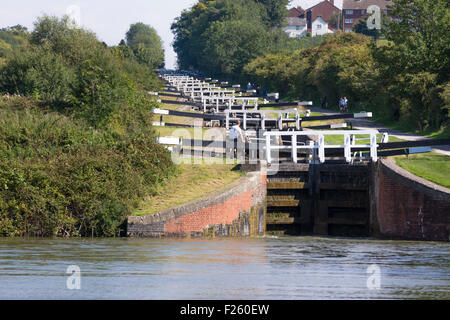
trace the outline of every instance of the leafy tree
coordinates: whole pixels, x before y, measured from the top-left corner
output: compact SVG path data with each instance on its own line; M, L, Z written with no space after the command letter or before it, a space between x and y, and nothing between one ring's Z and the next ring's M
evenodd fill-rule
M115 236L123 229L126 218L141 200L145 196L155 192L156 186L169 176L173 167L169 152L155 142L151 109L158 105L143 89L156 90L159 82L152 68L137 61L131 49L123 41L119 47L111 48L99 41L93 33L71 26L66 18L43 16L38 19L30 36L20 27L0 31L0 46L7 51L6 58L0 58L0 236L36 235L41 236ZM4 96L3 93L19 94L20 96Z
M217 21L212 24L204 34L205 38L209 39L205 46L203 53L204 61L202 64L202 69L209 73L223 74L226 75L236 74L241 73L243 66L261 54L265 52L269 42L269 35L261 24L256 24L249 21L239 20L233 21Z
M450 33L440 31L450 29L450 12L448 8L448 1L444 0L429 1L419 0L396 0L393 5L391 15L397 18L390 22L389 29L386 34L387 39L392 43L387 46L373 47L373 55L380 67L380 85L390 98L395 119L415 124L418 129L423 130L428 127L436 127L445 126L448 122L448 112L440 94L450 74L449 52Z
M390 29L387 34L387 38L395 43L398 50L400 50L402 61L407 71L417 72L418 71L425 71L439 74L439 80L447 78L450 73L450 33L442 30L450 30L450 11L448 8L448 0L436 0L432 1L422 0L396 0L393 5L391 15L397 18L390 25Z
M178 66L183 69L195 69L226 78L239 78L243 66L258 55L270 51L275 43L276 39L280 39L280 30L273 30L273 26L281 25L287 11L285 7L286 1L266 1L224 0L210 1L200 0L189 10L184 10L171 26L175 37L173 46L178 56Z
M382 36L384 36L389 27L390 19L391 19L382 9L381 14L381 29L370 29L367 27L367 23L370 16L370 15L366 14L363 18L359 19L358 23L354 25L352 30L357 33L360 33L369 36L373 37L374 39L378 39Z
M23 26L19 24L17 25L8 27L0 29L0 32L12 32L18 34L23 34L28 32L28 31L27 27Z
M140 63L146 64L154 68L160 67L164 61L164 52L161 39L154 29L150 26L143 23L135 23L130 26L130 28L126 34L127 45L133 50L135 56Z
M27 31L26 27L23 27L19 25L11 27L9 27L0 29L0 40L7 43L10 47L12 49L25 46L27 45L29 37L29 33Z
M330 19L329 25L330 27L335 29L336 30L343 30L343 20L342 13L340 12L336 12L334 13L333 13Z
M80 65L89 55L99 47L103 47L96 37L94 33L83 29L72 27L71 21L69 17L65 16L60 19L55 17L45 15L38 18L34 25L34 29L31 35L30 44L37 46L48 45L54 53L59 54L71 65L76 66Z
M291 0L254 0L255 2L263 5L267 13L267 18L264 19L266 23L269 27L282 27L285 23L285 19L288 13L287 7L290 1Z

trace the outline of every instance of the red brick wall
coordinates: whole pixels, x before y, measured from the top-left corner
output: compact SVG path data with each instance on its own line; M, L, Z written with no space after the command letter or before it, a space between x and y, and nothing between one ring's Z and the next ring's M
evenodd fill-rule
M450 224L450 202L445 199L433 195L433 190L429 191L415 182L403 177L397 173L391 172L390 169L382 165L379 171L378 220L381 235L392 238L427 240L449 240Z
M165 223L165 232L169 234L186 234L192 232L202 232L208 225L221 224L230 224L239 217L239 213L242 211L250 211L252 206L252 200L253 190L245 192L234 198L219 204L196 211L170 220Z

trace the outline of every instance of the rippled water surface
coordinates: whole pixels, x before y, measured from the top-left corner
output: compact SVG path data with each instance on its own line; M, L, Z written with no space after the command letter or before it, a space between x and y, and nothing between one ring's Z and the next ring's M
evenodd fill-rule
M164 240L140 239L0 239L0 299L268 299L450 299L450 243L360 240L306 237L286 237L231 240ZM66 282L68 278L67 269L71 265L78 265L81 271L81 290L67 290ZM368 276L367 268L374 263L380 268L380 290L368 290L367 285Z

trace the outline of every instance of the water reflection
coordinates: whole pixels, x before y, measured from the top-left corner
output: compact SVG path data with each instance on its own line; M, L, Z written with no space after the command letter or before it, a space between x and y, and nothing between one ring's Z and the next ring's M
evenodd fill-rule
M385 241L307 237L286 237L231 240L165 240L143 239L0 239L0 299L243 299L413 299L417 298L434 299L450 299L449 243ZM68 265L78 265L81 269L82 290L66 290L67 270ZM381 290L367 290L367 266L377 264L381 269Z

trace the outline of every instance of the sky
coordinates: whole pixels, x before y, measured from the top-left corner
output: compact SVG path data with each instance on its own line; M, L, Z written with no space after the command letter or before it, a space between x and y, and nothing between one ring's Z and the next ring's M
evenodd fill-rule
M174 68L176 64L176 55L172 48L173 36L170 27L175 18L179 16L184 9L189 9L198 0L129 0L125 1L97 0L17 0L15 1L2 1L0 12L0 28L19 24L26 26L29 30L33 30L33 23L37 17L46 14L61 17L66 14L70 15L79 25L96 33L98 38L111 46L116 45L123 39L130 25L137 22L148 24L155 28L163 41L166 57L166 68ZM305 9L318 3L323 0L293 0L289 7L300 5ZM342 0L335 0L336 6L341 7Z

